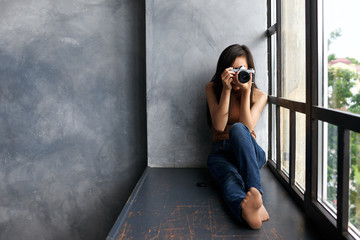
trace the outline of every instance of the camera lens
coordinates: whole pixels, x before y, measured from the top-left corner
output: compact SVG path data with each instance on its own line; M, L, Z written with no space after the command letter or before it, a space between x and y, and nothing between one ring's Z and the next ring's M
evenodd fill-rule
M238 76L239 80L241 83L245 83L249 81L250 79L250 77L249 73L248 73L245 71L241 71Z

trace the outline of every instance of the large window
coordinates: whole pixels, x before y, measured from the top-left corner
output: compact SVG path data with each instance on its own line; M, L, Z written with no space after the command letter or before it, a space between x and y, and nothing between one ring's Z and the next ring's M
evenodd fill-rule
M269 17L269 25L268 36L269 34L270 65L269 88L270 102L274 103L271 107L269 117L272 136L268 140L272 143L269 147L269 157L277 168L285 178L287 182L303 194L305 189L305 136L306 130L305 105L306 88L305 53L305 5L304 0L273 1L270 4L272 16ZM293 102L299 109L290 106ZM285 100L292 100L292 102Z
M325 239L360 239L360 49L358 45L359 34L357 14L360 8L360 0L345 0L340 3L334 0L268 0L269 14L268 20L269 78L269 166L284 184L297 201L301 203L306 214L319 223L319 229L323 229Z
M319 67L323 73L322 84L323 88L319 95L319 102L323 107L353 113L360 114L360 50L358 40L360 37L360 31L357 30L358 14L360 7L360 1L356 0L346 0L340 4L346 7L347 11L339 11L339 2L334 0L328 0L318 4L323 8L323 19L322 23L323 31L323 36L322 40L323 46L321 54L323 60ZM324 133L322 150L324 153L321 163L324 181L323 192L319 198L324 204L329 206L328 210L332 213L337 213L338 171L338 131L336 125L324 123L321 129ZM347 185L349 189L347 209L344 210L348 216L348 230L357 233L360 228L360 195L358 195L360 188L360 162L358 138L359 134L351 130L347 137L350 145L348 150L348 174Z

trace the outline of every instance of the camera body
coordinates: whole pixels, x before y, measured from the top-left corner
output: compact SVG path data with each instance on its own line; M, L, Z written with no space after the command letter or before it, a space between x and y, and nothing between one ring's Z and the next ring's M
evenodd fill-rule
M233 68L232 71L236 73L239 72L238 74L238 78L241 83L247 83L250 79L250 73L255 74L255 70L253 69L246 69L245 66L241 66L240 68Z

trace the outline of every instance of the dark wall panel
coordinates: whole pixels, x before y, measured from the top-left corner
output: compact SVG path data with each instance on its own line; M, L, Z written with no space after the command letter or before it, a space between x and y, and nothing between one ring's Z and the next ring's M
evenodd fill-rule
M0 239L89 239L105 239L147 163L146 133L145 56L145 2L138 0L94 0L30 1L22 0L0 1Z

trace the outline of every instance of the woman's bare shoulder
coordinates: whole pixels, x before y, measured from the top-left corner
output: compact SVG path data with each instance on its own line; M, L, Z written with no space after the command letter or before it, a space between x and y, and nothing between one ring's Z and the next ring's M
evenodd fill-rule
M266 98L267 100L267 94L261 90L257 88L254 88L254 98L257 99Z
M206 89L213 88L214 84L214 82L208 82L206 85Z
M266 93L261 90L257 88L254 88L254 95L253 102L264 101L266 102L268 97Z
M208 82L206 85L206 91L207 95L212 94L214 94L214 83L212 82Z

